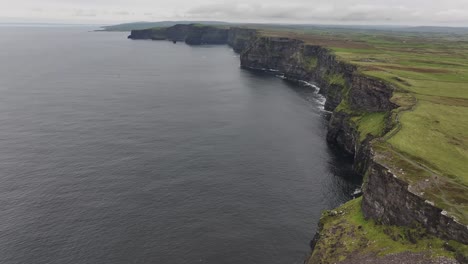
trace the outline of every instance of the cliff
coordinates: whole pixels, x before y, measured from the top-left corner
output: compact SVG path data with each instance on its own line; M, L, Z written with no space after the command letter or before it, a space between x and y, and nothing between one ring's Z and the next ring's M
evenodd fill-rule
M286 79L318 83L321 89L321 93L325 95L327 99L325 109L333 112L328 128L327 139L330 143L335 144L350 154L356 156L356 162L361 162L368 153L363 153L358 157L361 149L368 149L367 145L360 141L361 136L356 124L351 118L357 113L387 113L398 107L390 101L394 88L381 81L376 80L360 75L355 66L338 61L330 51L320 46L307 45L301 40L277 37L259 37L245 50L241 54L241 66L246 68L262 70L273 69L282 73ZM361 172L365 171L364 167Z
M320 91L327 99L325 108L332 112L328 127L327 141L353 156L355 170L364 175L363 198L357 203L352 201L352 206L344 206L343 212L349 211L349 215L333 213L336 218L327 215L321 220L320 231L312 242L315 249L311 257L310 263L359 263L366 255L370 259L387 245L377 244L371 247L374 240L368 233L383 233L394 241L401 244L410 243L408 247L416 245L412 251L427 250L432 245L442 247L440 238L449 241L453 240L456 246L450 246L451 250L461 244L468 244L468 226L449 214L445 209L428 200L424 190L429 191L424 185L425 180L408 179L408 174L420 174L423 170L414 162L402 158L384 141L398 125L398 116L400 112L408 110L408 106L395 99L404 95L394 86L384 81L364 75L356 66L339 60L332 51L324 47L307 43L299 39L265 35L251 29L241 28L222 29L209 27L199 28L196 24L162 29L152 29L141 31L133 31L129 38L136 39L153 39L184 40L189 44L229 44L240 56L241 67L258 70L274 70L290 80L312 82L320 86ZM344 247L340 241L352 233L363 240L361 247ZM402 253L407 247L392 246L400 256L392 261L404 260L408 256ZM456 250L460 262L464 263L468 254L465 247ZM359 217L369 220L360 222L347 221ZM361 235L364 224L372 231ZM417 240L426 241L424 246L418 245ZM342 236L326 235L342 232ZM377 251L366 251L366 247L375 249ZM400 226L404 229L396 229L392 226ZM346 260L355 259L355 262L346 262ZM383 223L385 228L377 227ZM340 251L341 256L334 253ZM385 253L395 253L390 250ZM340 258L328 257L332 255Z
M382 138L398 125L397 116L399 112L407 110L406 106L395 103L394 97L399 91L393 86L383 81L363 75L357 67L338 60L330 50L319 46L309 45L300 40L280 37L258 36L241 54L241 66L246 68L279 71L286 79L307 81L319 84L321 91L327 98L326 109L333 112L328 126L327 141L354 156L355 170L365 176L363 190L363 196L360 211L365 218L389 226L401 226L407 228L422 228L426 233L449 241L453 240L464 245L468 244L468 227L449 214L444 209L427 200L422 191L418 192L413 190L407 175L398 175L398 171L403 171L402 161L398 160L398 165L392 166L398 157L389 157L388 152L390 148ZM408 162L404 165L405 172L417 174L421 173L414 168L416 163ZM320 250L337 250L322 245L330 243L318 235L315 244L322 244ZM315 260L309 263L328 263L327 259ZM418 250L429 250L430 246L425 246ZM347 254L359 255L353 250ZM463 256L458 259L463 259L467 253L463 251ZM315 252L314 257L324 252ZM463 194L464 189L455 190ZM326 233L331 230L321 230Z
M164 28L154 28L139 30L132 30L128 38L136 40L141 39L161 40L178 41L183 41L190 45L214 44L213 45L227 44L232 47L235 51L239 53L246 49L250 45L252 40L256 36L257 31L253 29L237 27L225 28L221 27L209 26L194 24L180 24Z
M256 36L257 35L257 31L253 29L237 27L231 27L229 30L228 35L227 44L232 47L235 52L240 53L245 50L251 45L253 40Z
M130 39L146 39L159 40L184 41L190 45L213 44L228 44L228 36L229 30L226 28L211 26L207 26L195 24L189 24L187 25L181 24L165 28L156 28L140 30L132 30L130 35L127 37Z
M368 168L368 177L365 188L365 194L362 203L362 211L366 217L379 220L383 224L396 224L404 226L414 226L414 223L418 223L427 229L429 232L445 239L453 240L468 244L468 236L467 227L448 215L440 208L436 207L429 201L424 199L417 193L412 190L410 184L401 178L389 168L379 163L377 158L373 158Z

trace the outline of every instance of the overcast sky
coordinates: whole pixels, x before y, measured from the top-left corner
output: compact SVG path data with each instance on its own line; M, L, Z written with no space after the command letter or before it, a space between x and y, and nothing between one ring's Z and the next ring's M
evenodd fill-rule
M108 24L123 22L138 21L181 20L215 20L237 22L311 23L332 24L373 24L414 25L443 25L468 26L468 0L270 0L266 1L262 0L217 1L211 0L0 0L0 22L32 22L65 23Z

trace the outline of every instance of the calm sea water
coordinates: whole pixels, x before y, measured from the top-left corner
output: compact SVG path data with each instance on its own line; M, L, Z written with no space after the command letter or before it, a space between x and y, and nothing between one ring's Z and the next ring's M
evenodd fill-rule
M238 56L227 46L191 47L181 43L126 40L126 33L93 33L84 28L47 28L1 27L0 32L0 264L125 263L301 263L309 252L308 243L314 234L321 211L338 205L348 199L360 181L351 172L349 161L336 155L325 143L327 113L321 110L321 99L312 88L291 84L273 76L240 70Z

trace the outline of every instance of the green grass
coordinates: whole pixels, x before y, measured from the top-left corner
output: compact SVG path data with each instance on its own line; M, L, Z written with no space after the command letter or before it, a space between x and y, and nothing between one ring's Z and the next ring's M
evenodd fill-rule
M364 74L374 77L382 79L395 84L395 85L404 89L415 93L416 94L440 96L468 99L468 70L465 72L460 70L452 73L431 73L433 74L390 69L386 69L385 66L379 65L374 65L384 70L372 71L364 71ZM398 78L403 81L399 82L395 79Z
M344 87L346 86L346 82L344 78L341 74L335 73L331 73L333 74L327 74L325 75L325 79L329 84L334 85L338 85Z
M312 57L311 58L310 57L308 61L307 68L310 70L312 70L317 67L318 60L317 57Z
M375 113L366 113L361 116L355 117L353 121L356 123L358 131L360 132L360 140L362 141L369 135L376 137L382 136L383 131L385 127L385 121L388 113L382 112L377 112Z
M358 113L354 113L349 104L348 100L349 92L349 88L345 87L344 87L342 91L338 91L342 93L343 97L339 105L335 108L335 112L343 112L347 113L351 115L358 115ZM334 91L334 89L330 91L330 92Z
M431 167L439 173L459 180L461 184L468 185L468 108L466 107L432 103L420 99L414 111L408 111L402 114L401 119L402 128L394 137L390 138L388 142L398 149L412 156L421 157L427 161L427 165Z
M347 113L351 116L352 125L354 125L356 129L359 133L360 141L364 141L367 136L378 137L382 136L385 128L386 119L389 113L383 112L377 112L371 113L358 111L351 109L348 100L348 95L349 89L345 88L344 92L343 90L344 97L340 103L335 110L337 112L343 112Z
M342 206L336 209L334 213L327 211L323 213L321 220L323 228L320 232L321 236L312 256L309 263L334 263L341 261L354 254L374 256L383 256L389 254L396 254L404 252L423 253L431 257L441 257L455 258L456 254L468 252L468 246L453 241L449 241L450 249L445 246L446 241L427 234L421 229L413 229L402 227L382 225L378 224L371 220L366 220L363 215L360 206L362 199L358 198L349 202Z

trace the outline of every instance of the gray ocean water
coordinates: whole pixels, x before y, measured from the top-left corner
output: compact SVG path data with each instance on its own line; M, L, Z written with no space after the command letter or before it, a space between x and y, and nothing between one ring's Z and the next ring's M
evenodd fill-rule
M302 263L307 254L322 210L334 207L349 199L360 180L352 173L349 160L338 155L325 143L327 113L321 110L323 101L313 88L289 83L273 76L240 69L238 56L228 46L209 46L193 47L180 43L126 40L126 33L104 33L88 32L88 28L58 28L0 27L0 264L127 263L269 263Z

